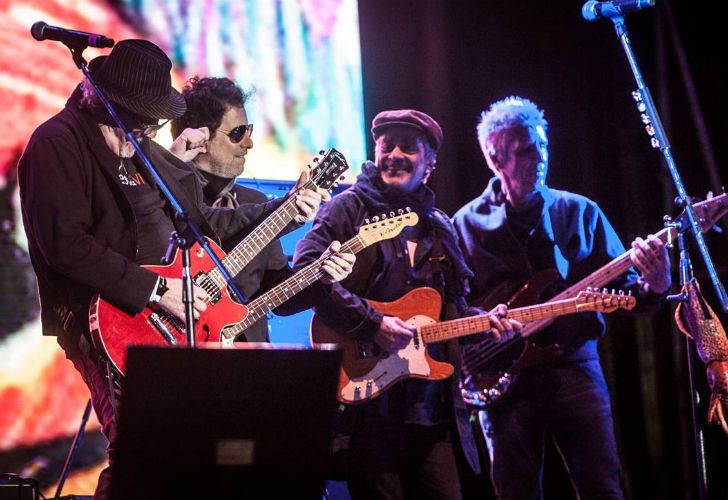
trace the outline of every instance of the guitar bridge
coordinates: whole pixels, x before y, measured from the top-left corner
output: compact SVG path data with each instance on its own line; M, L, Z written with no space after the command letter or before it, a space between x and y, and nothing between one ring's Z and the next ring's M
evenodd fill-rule
M177 341L173 335L157 313L153 313L149 315L149 319L155 328L170 345L177 345Z

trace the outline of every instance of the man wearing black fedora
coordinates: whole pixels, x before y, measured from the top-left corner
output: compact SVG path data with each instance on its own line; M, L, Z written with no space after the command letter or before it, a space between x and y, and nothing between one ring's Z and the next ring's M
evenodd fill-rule
M82 82L62 110L35 130L18 165L22 212L31 258L38 279L43 333L55 337L90 389L93 405L109 442L109 464L113 466L116 426L114 407L115 395L110 391L104 368L87 340L89 300L96 294L130 315L140 312L150 301L177 317L184 317L181 278L163 280L140 264L157 264L167 248L169 234L174 230L183 230L156 184L135 155L135 149L110 116L88 82ZM283 200L259 204L242 204L232 210L205 206L195 172L150 139L161 125L159 121L180 117L186 109L184 98L171 85L171 61L155 44L142 40L123 40L107 55L90 61L92 74L123 120L199 228L209 237L226 239L271 213ZM325 191L300 190L295 193L300 222L313 217L321 200L329 197ZM95 498L107 498L110 479L110 467L102 471ZM197 314L205 309L205 293L195 286L194 307Z

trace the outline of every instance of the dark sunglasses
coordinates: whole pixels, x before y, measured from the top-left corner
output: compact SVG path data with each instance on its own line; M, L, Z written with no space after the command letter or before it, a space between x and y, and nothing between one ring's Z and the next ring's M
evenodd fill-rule
M233 143L239 143L245 136L247 132L252 137L253 129L253 124L247 124L245 125L241 125L235 128L228 132L219 129L217 131L227 135Z

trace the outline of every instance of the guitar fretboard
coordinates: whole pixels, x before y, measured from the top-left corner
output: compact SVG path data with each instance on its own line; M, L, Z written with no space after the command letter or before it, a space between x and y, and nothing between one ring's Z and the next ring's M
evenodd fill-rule
M618 277L628 270L632 265L631 261L632 249L630 249L601 268L568 288L555 296L551 301L556 301L573 298L581 291L588 288L597 289L602 287ZM528 324L523 327L521 334L522 337L527 337L541 330L553 322L553 318L546 318ZM654 235L664 243L667 242L669 233L672 229L665 228Z
M222 261L229 274L234 277L251 262L253 258L257 255L290 223L299 212L295 202L295 197L291 196L240 242ZM226 286L226 281L219 269L213 268L207 275L220 289ZM302 186L303 189L315 189L317 185L313 181L309 181Z
M319 258L292 276L248 304L248 314L243 321L225 328L223 335L227 338L235 337L244 331L265 315L322 277L324 273L322 267L325 259ZM367 246L358 235L341 245L340 253L357 253Z
M490 320L488 314L424 325L418 329L422 339L426 343L432 343L444 341L484 331L490 329ZM532 306L510 309L507 316L522 323L537 321L578 312L577 299L565 299ZM583 305L588 309L588 304Z

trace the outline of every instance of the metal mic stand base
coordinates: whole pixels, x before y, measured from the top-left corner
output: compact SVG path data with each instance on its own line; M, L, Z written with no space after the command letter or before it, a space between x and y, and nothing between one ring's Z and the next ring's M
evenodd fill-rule
M703 500L707 498L708 487L704 432L699 423L700 419L698 408L700 397L697 387L696 364L697 351L693 340L686 336L686 349L691 405L691 419L698 479L698 498ZM682 292L687 289L686 285L693 279L692 265L684 233L680 232L678 236L679 251L680 293L668 296L666 301L676 303L689 301L689 292ZM666 225L671 225L670 220L666 216Z

